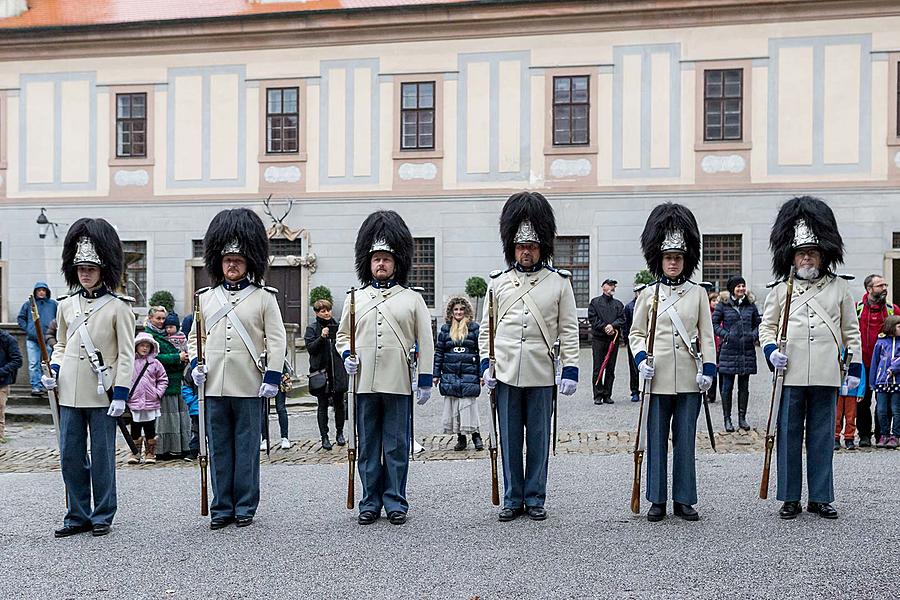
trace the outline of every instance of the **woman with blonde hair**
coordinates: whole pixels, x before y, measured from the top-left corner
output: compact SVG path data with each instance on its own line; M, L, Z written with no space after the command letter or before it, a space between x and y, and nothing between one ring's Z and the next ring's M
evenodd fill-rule
M467 447L466 435L470 433L476 450L484 450L483 442L479 432L480 423L477 404L477 399L480 393L479 356L478 342L479 324L475 322L472 306L466 298L459 296L449 299L446 311L446 323L441 327L435 347L434 364L434 385L439 387L440 393L444 396L443 425L445 433L456 433L459 438L453 450L462 451Z

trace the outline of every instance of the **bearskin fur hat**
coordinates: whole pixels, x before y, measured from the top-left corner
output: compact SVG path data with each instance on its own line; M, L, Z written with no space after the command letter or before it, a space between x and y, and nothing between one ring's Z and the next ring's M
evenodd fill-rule
M453 321L453 310L455 306L460 304L464 306L465 310L465 317L470 321L474 321L474 311L470 302L466 297L460 296L454 296L449 299L445 312L445 321L449 323Z
M681 250L684 255L684 268L681 275L690 279L700 262L701 238L696 220L692 212L685 206L670 202L666 202L655 207L650 213L641 236L641 246L648 268L654 277L663 278L662 257L665 251ZM673 243L664 250L663 246L665 242ZM680 233L681 240L677 239Z
M794 197L781 206L770 234L770 248L772 252L772 271L778 277L788 278L793 263L796 247L809 246L818 247L822 255L821 273L833 273L833 267L843 263L844 245L832 209L821 199L808 196ZM807 227L803 231L804 238L795 244L796 225L802 219Z
M500 234L506 262L510 267L516 263L515 255L516 237L523 222L527 221L536 235L540 248L540 261L545 264L550 264L553 256L556 231L555 217L552 207L543 195L537 192L525 191L511 195L504 205L500 218Z
M97 265L101 271L101 281L108 290L115 291L120 287L125 266L123 248L119 237L112 225L102 218L80 218L69 228L64 241L62 257L62 272L68 286L73 289L81 288L77 272L77 265ZM88 238L90 242L85 242L82 238Z
M226 251L243 256L247 263L247 277L261 285L268 267L269 253L269 241L263 222L255 212L245 207L220 211L211 221L204 238L204 258L206 269L215 284L221 283L224 279L222 267L222 258Z
M395 260L395 271L393 279L397 281L400 285L407 286L409 273L411 268L414 248L413 238L404 220L395 212L388 209L371 213L363 222L358 232L355 247L355 262L358 279L364 285L371 283L373 279L371 268L371 255L377 251L386 251L391 253Z

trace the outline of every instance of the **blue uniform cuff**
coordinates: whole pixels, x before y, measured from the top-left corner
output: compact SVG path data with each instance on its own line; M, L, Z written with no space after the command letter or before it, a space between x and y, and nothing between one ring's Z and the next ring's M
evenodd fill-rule
M199 359L195 358L190 362L190 369L194 369L197 365L198 364L198 360Z
M342 353L342 359L346 360L350 355L350 354L349 350L347 350Z
M279 371L271 370L267 370L264 375L263 382L267 384L274 385L279 385L281 381L282 375Z
M862 374L862 363L851 363L848 370L848 375L854 377L861 378Z
M60 370L60 365L56 364L52 364L51 363L50 368L53 372L57 377Z
M576 382L578 381L578 367L571 366L567 366L562 368L561 379L567 379Z
M717 369L715 364L711 363L703 363L703 375L710 377L715 377Z
M635 355L634 360L636 366L639 366L647 357L647 353L644 351L642 351Z
M129 388L122 386L114 386L113 389L112 400L116 400L127 401L129 393Z
M482 377L483 377L485 373L488 369L490 365L490 361L489 358L484 358L481 360L480 369L480 373Z
M771 362L770 357L773 352L777 349L777 344L769 344L764 347L764 353L768 367L770 371L774 371L774 367Z
M418 388L431 388L433 384L433 376L430 374L424 374L420 373L418 376Z

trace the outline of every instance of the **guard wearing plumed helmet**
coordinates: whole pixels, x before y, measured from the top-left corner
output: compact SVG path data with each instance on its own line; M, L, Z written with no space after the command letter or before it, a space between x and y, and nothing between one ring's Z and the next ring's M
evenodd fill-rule
M837 518L837 511L831 504L834 499L833 468L833 440L837 393L843 382L850 389L857 388L862 371L859 325L854 303L846 280L835 273L836 267L842 263L844 246L832 209L821 199L805 196L791 199L780 208L770 235L773 273L783 281L773 288L767 297L759 335L770 368L784 369L784 385L777 416L776 441L777 499L783 503L778 516L784 519L794 519L803 511L800 504L803 484L802 454L805 440L808 489L808 511L828 519ZM782 352L776 349L787 291L786 281L793 274L793 285L786 346ZM852 358L843 374L841 356L846 348Z
M114 228L104 219L81 218L70 227L63 245L62 271L67 284L74 293L60 299L57 309L58 341L52 352L51 373L41 379L47 389L58 388L61 471L67 488L68 508L63 527L55 532L57 538L89 531L96 537L109 532L117 507L115 472L115 451L116 419L123 414L131 385L134 355L135 318L130 305L133 299L115 294L121 283L124 266L122 245ZM90 438L90 461L86 460L88 434Z
M489 354L491 302L486 303L479 334L482 376L488 388L496 387L504 486L503 501L499 521L510 521L526 513L533 521L546 519L545 501L555 389L564 395L573 395L577 387L579 346L577 313L570 273L553 268L552 263L556 225L552 207L540 193L522 192L510 196L500 214L500 233L507 269L490 273L489 293L494 296L495 348L495 369L490 371ZM557 388L557 366L560 374Z
M269 248L265 227L257 214L246 208L223 210L213 218L204 238L204 261L214 286L198 291L203 330L199 331L200 323L195 319L188 338L193 380L197 384L205 384L207 434L212 475L213 502L210 506L210 529L221 529L234 522L239 527L251 525L260 500L259 447L262 431L261 416L268 401L278 393L286 354L286 333L276 297L277 290L264 285L264 276L268 266ZM197 367L197 335L204 335L205 368Z

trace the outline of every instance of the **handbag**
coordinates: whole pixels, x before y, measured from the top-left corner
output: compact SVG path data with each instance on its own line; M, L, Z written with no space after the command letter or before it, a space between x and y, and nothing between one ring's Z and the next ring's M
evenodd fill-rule
M310 373L308 377L308 382L309 392L314 395L324 392L327 386L327 378L326 369L322 369Z

